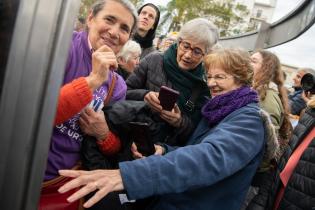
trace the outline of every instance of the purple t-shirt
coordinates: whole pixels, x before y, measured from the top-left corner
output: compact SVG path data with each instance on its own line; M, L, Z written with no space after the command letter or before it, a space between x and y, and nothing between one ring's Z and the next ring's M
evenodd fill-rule
M46 171L44 181L49 180L58 176L58 170L63 169L69 169L75 166L80 158L80 151L81 141L84 139L78 123L80 112L62 124L55 126L53 132L49 151ZM91 71L91 58L92 54L88 44L87 32L74 32L72 40L72 44L70 50L65 71L64 84L68 83L77 78L84 76L88 76ZM113 75L116 74L117 78L111 101L118 101L125 98L127 89L126 84L122 77L115 72L110 71L109 79L93 93L93 100L90 104L95 108L99 106L103 102L107 95L108 91Z

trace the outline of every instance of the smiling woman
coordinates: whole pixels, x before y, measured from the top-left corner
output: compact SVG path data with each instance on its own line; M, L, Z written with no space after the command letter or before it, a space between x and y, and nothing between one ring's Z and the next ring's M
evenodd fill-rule
M129 38L135 22L136 21L132 14L130 14L126 8L122 7L120 3L114 1L106 4L105 3L106 7L98 12L90 13L87 19L87 25L89 29L89 39L92 49L95 50L99 48L105 44L108 46L117 54L122 47L127 41ZM124 14L123 16L118 14Z
M96 2L92 7L87 20L88 31L74 32L66 66L64 78L64 85L61 90L58 107L55 126L52 135L48 155L47 166L44 178L45 182L42 189L39 207L41 209L58 209L69 210L75 208L78 204L70 206L64 200L56 198L54 189L63 178L58 176L58 169L78 167L80 159L80 150L83 139L89 136L99 141L101 146L104 142L114 145L110 150L105 150L109 153L120 149L120 142L115 138L115 134L109 131L103 112L98 109L104 101L118 101L124 99L126 94L126 85L123 78L112 70L118 67L116 55L129 38L137 22L137 17L134 6L127 0L104 0ZM57 203L57 200L62 202ZM89 107L86 106L90 103Z
M208 55L205 59L205 63L207 70L208 86L213 97L229 92L234 89L238 88L242 85L251 85L252 80L253 72L252 66L250 64L250 60L247 52L239 51L238 53L227 51L221 52ZM232 62L228 62L229 59Z

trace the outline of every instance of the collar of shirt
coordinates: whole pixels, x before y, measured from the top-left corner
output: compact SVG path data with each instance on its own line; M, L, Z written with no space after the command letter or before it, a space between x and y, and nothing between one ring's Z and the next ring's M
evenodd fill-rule
M95 51L92 47L89 36L88 37L88 45L91 52L92 53Z

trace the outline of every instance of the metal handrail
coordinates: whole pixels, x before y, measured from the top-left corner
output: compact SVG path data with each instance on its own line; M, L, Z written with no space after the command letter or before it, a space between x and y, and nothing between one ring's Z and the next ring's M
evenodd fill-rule
M298 5L294 10L279 20L271 24L267 23L263 21L259 30L252 32L246 33L242 35L237 36L220 38L219 43L221 45L224 47L241 47L249 51L252 51L258 48L269 48L277 46L288 42L302 35L306 31L314 24L315 20L315 0L305 0Z

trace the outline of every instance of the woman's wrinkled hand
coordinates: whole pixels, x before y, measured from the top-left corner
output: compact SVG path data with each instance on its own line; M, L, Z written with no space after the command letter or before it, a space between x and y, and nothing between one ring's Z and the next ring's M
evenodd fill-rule
M108 46L107 45L103 45L103 46L96 50L92 55L92 70L90 74L86 79L87 82L92 91L96 89L106 81L107 81L109 72L112 69L117 69L118 67L117 57L116 56L112 49Z
M160 117L170 124L171 126L176 127L180 127L180 126L182 119L181 112L177 104L176 103L174 107L171 111L163 110L162 111L160 115Z
M161 112L162 110L162 105L161 107L160 102L158 98L160 93L151 91L147 93L144 98L144 101L147 102L151 109L156 112Z
M155 153L153 154L158 155L164 155L165 153L165 148L163 146L159 145L154 144L156 145L154 145L155 149Z
M147 156L142 155L137 149L137 147L135 143L133 142L131 146L131 149L132 155L134 158L135 159L145 158ZM164 146L163 148L161 145L158 145L154 144L155 150L154 156L155 155L163 155L165 152Z
M82 132L86 134L94 137L98 140L104 140L106 137L109 130L107 123L105 119L105 116L103 111L96 112L91 108L85 108L81 113L79 121L80 129L81 127Z
M58 193L64 193L72 189L77 188L81 186L81 188L66 199L69 202L73 202L79 199L92 192L97 191L88 201L84 203L83 207L88 208L92 206L104 197L109 193L115 191L123 190L124 188L121 175L119 170L95 170L91 171L73 170L59 170L59 174L62 176L75 178L68 182L58 189Z
M133 158L136 159L144 158L145 156L142 155L137 149L137 147L135 143L133 142L131 146L131 150Z

